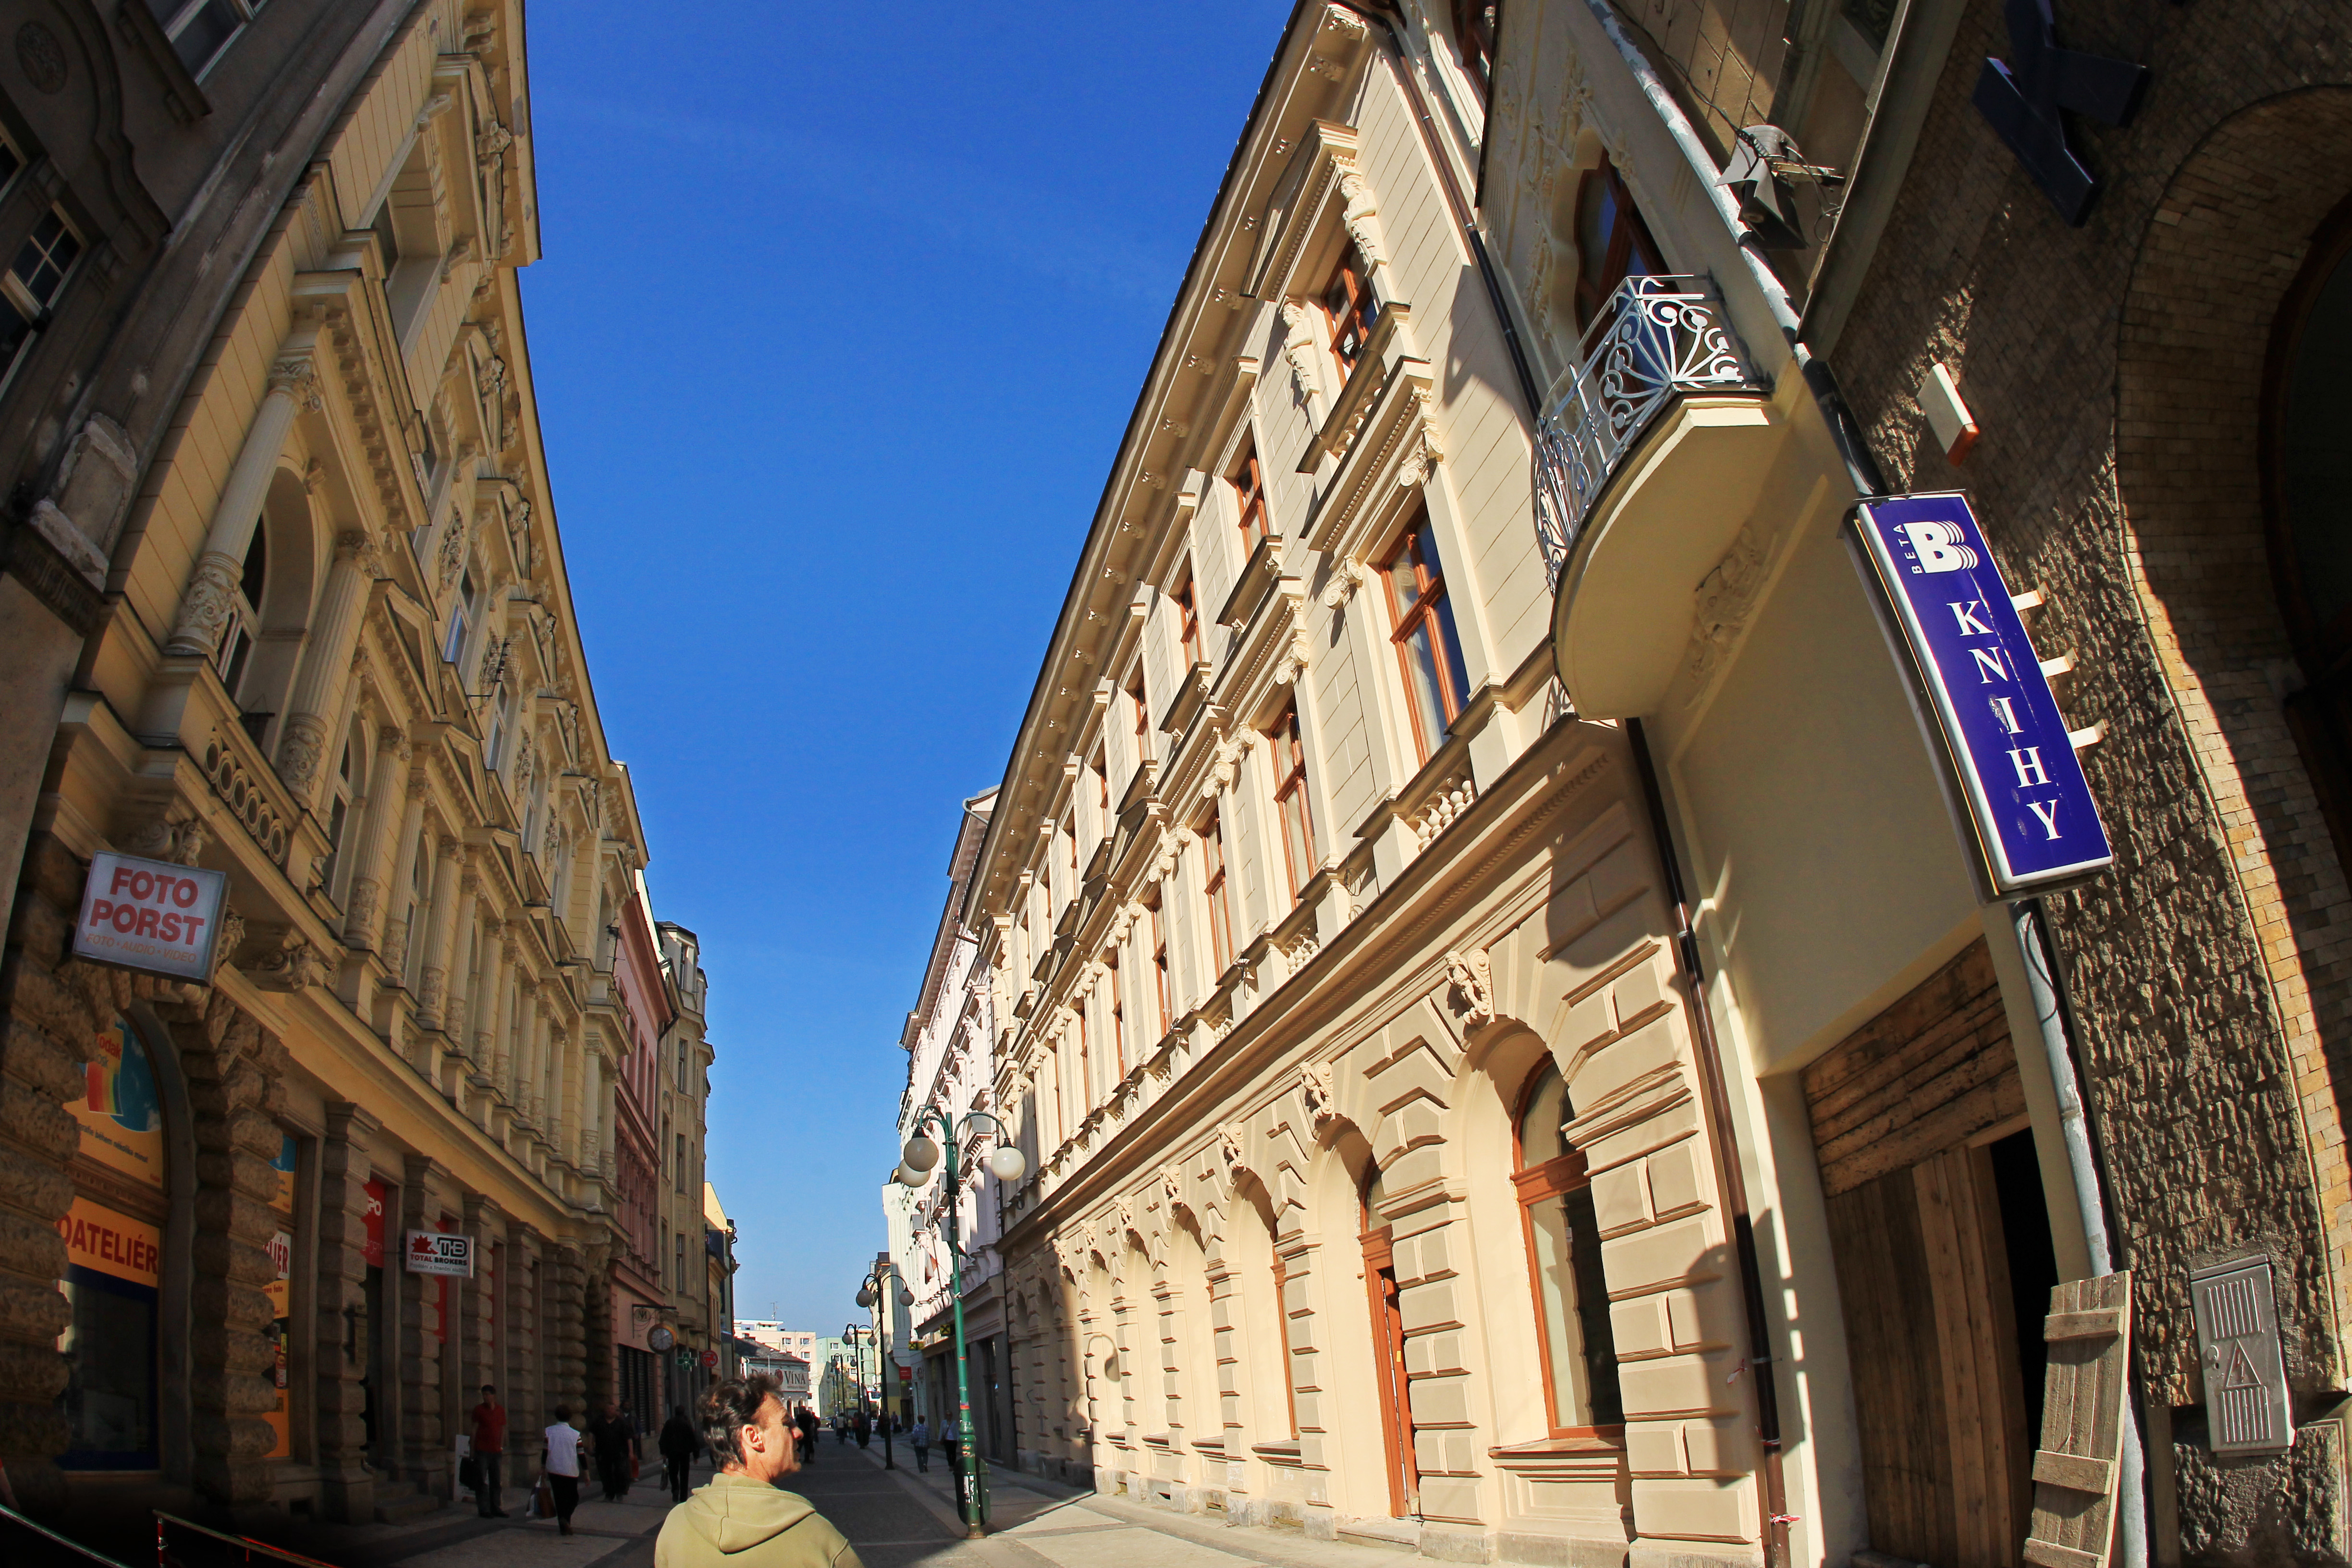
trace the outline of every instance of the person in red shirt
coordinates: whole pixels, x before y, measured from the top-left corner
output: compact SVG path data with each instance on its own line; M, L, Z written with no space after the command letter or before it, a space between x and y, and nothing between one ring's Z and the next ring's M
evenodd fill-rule
M477 1466L477 1503L481 1517L507 1518L502 1503L502 1460L506 1444L508 1413L499 1402L493 1384L481 1385L481 1402L471 1410L470 1450Z

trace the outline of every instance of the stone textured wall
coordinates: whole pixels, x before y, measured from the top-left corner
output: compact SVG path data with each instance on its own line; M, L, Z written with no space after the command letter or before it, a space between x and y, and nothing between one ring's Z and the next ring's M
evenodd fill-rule
M2152 85L2132 128L2074 124L2077 149L2108 187L2083 229L2068 229L1969 101L1982 58L2010 52L1999 5L1981 0L1965 16L1891 224L1834 361L1893 488L1969 488L2013 588L2049 595L2032 630L2042 655L2072 654L2079 671L2060 691L2074 723L2104 722L2107 739L2084 757L2118 853L2113 873L2053 904L2052 922L2080 1026L2126 1262L2138 1273L2137 1368L2147 1387L2191 1428L2200 1420L2186 1276L2198 1264L2261 1248L2279 1260L2292 1381L2305 1394L2340 1385L2346 1185L2337 1059L2352 1042L2344 943L2334 933L2345 880L2280 711L2285 643L2263 552L2253 446L2263 335L2317 217L2344 195L2342 111L2315 84L2352 81L2345 34L2323 7L2273 4L2154 8L2110 0L2069 0L2058 19L2063 44L2151 66ZM2291 1485L2284 1459L2225 1489L2192 1442L2179 1452L2183 1540L2193 1555L2227 1559L2251 1551L2252 1513L2214 1513L2231 1489L2281 1496ZM1961 470L1944 462L1912 394L1937 360L1949 366L1985 434Z

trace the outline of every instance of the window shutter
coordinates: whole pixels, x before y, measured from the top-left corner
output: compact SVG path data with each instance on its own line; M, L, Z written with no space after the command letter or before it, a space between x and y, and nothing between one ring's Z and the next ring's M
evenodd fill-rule
M1112 813L1116 813L1126 794L1138 763L1129 699L1121 682L1112 681L1109 709L1104 718L1107 770Z
M1173 601L1164 593L1153 591L1144 635L1149 729L1156 733L1160 718L1176 694L1179 631Z
M2032 1467L2034 1491L2032 1526L2021 1555L2038 1568L2104 1568L2112 1536L2124 1425L2131 1419L2126 1389L2131 1301L2129 1271L2056 1286L2045 1326L2048 1356L2042 1434Z
M1224 638L1215 636L1212 629L1234 584L1239 568L1237 515L1233 508L1230 485L1195 474L1190 478L1203 488L1202 501L1194 513L1191 528L1196 574L1196 601L1202 619L1203 656L1214 658L1223 649Z
M1193 883L1198 847L1179 856L1176 866L1163 883L1162 897L1164 929L1171 952L1170 1010L1172 1020L1188 1013L1196 992L1194 952L1198 921L1194 915L1202 909Z

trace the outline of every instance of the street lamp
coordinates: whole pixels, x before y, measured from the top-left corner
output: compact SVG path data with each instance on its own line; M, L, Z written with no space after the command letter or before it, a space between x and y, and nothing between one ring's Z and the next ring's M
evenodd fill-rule
M891 1283L897 1274L896 1266L886 1261L877 1263L862 1280L856 1298L857 1306L874 1310L877 1320L876 1336L877 1384L887 1381L883 1363L883 1337L878 1325L885 1321L885 1302L889 1299ZM882 1434L885 1445L886 1468L896 1468L892 1442L892 1425L886 1391L880 1402ZM912 1306L916 1297L902 1279L897 1285L894 1300L901 1309Z
M928 1108L917 1117L914 1134L907 1141L896 1178L911 1189L922 1186L944 1153L945 1224L940 1230L950 1255L950 1293L957 1369L958 1425L964 1453L965 1499L960 1500L971 1540L986 1536L987 1500L985 1460L979 1455L970 1405L968 1356L961 1285L961 1264L964 1254L958 1240L957 1205L960 1188L958 1118L940 1108ZM987 1169L1003 1183L1017 1182L1026 1171L1025 1157L1007 1141L1010 1131L997 1117L986 1111L969 1111L960 1120L966 1130L983 1123L1000 1141L987 1159ZM938 1129L938 1142L926 1135L926 1128Z

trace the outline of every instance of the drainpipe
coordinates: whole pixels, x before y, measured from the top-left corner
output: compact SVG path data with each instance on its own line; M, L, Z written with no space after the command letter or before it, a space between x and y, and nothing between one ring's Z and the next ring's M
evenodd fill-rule
M2093 1276L2113 1273L2116 1250L2105 1209L2095 1150L2091 1136L2053 948L2047 940L2039 900L2020 900L2008 905L2027 973L2029 995L2058 1102L2062 1137ZM2123 1568L2146 1568L2148 1559L2146 1455L2139 1427L2143 1400L2126 1368L2127 1419L2122 1425L2117 1495L2118 1558Z
M1789 1568L1786 1489L1776 1373L1748 1201L1717 1041L1706 993L1705 973L1653 760L1639 720L1625 723L1643 784L1653 838L1675 910L1676 956L1689 991L1705 1114L1739 1275L1749 1354L1744 1372L1752 1377L1761 1456L1761 1536L1767 1568ZM1471 252L1510 355L1531 425L1543 417L1540 397L1499 276L1437 136L1432 109L1409 67L1394 1L1333 0L1334 4L1380 24L1389 38L1381 56L1400 83L1455 222ZM1676 116L1669 124L1689 133ZM1654 97L1664 95L1653 78Z

